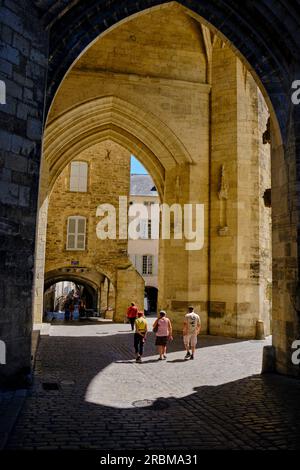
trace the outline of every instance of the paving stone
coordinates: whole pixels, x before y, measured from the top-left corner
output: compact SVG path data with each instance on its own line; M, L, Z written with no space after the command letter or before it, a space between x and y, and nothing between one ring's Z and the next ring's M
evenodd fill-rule
M300 420L299 381L275 375L259 375L262 357L262 349L269 341L256 342L246 341L238 342L225 338L202 337L194 361L172 363L184 356L181 337L176 337L170 347L167 361L163 364L153 360L156 356L154 338L150 334L145 348L144 363L137 367L133 359L133 335L128 330L128 325L105 325L110 331L110 337L97 335L104 325L79 326L81 333L73 338L72 326L57 325L49 327L49 335L44 335L41 339L37 355L34 385L27 397L21 413L7 443L7 449L33 448L40 449L83 449L112 450L153 449L157 450L204 449L300 449ZM146 399L155 402L162 397L170 406L165 410L157 410L152 406L135 408L131 405L134 401ZM71 386L61 387L57 393L44 391L39 384L54 378L60 383L75 383ZM120 363L111 358L109 353L113 348L124 361ZM1 396L2 402L12 399L11 395ZM24 392L18 392L21 399ZM142 434L144 441L139 442Z

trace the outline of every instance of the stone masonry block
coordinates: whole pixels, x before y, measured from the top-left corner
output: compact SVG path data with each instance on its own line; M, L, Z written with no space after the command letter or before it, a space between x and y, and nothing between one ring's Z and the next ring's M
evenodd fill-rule
M14 136L13 136L11 144L11 150L16 154L20 153L23 146L24 138L17 135L16 135Z
M30 109L31 108L27 105L21 102L20 102L17 107L17 117L21 119L27 120Z
M24 100L28 102L32 102L33 100L33 91L27 88L24 88Z
M4 182L1 183L0 188L0 199L1 203L6 204L17 204L18 202L19 193L19 189L18 185L4 181Z
M27 170L28 163L26 158L22 156L14 154L10 154L6 156L5 163L5 167L17 171L26 172Z
M41 66L37 64L32 62L28 62L26 68L26 73L28 77L34 80L38 79L42 76L43 76L44 71L42 67Z
M17 106L17 102L15 98L9 97L9 98L5 106L2 107L3 112L7 114L13 115L13 117L16 113Z
M40 65L44 67L45 66L47 65L47 61L45 55L41 53L41 52L36 49L32 49L30 54L31 60Z
M6 44L7 45L1 45L0 48L0 58L1 58L5 59L13 64L18 65L19 65L20 61L20 55L18 50Z
M7 151L9 151L11 148L11 143L12 137L10 133L0 129L0 138L1 146L2 150Z
M8 97L11 96L19 99L20 101L22 98L23 91L21 86L10 80L6 80L7 93Z
M14 47L19 50L22 54L26 56L29 54L30 48L30 42L19 34L18 33L14 33L13 42L13 47Z
M1 21L4 25L5 24L11 28L15 31L19 32L19 33L23 31L23 25L22 18L14 13L9 9L2 6L1 11Z
M19 205L22 207L28 207L30 202L30 187L21 186L19 189Z
M26 186L30 186L31 182L32 182L31 175L26 174L28 173L20 172L17 171L5 170L11 172L11 182L15 183L16 184Z
M9 45L12 45L13 37L13 30L7 26L3 23L2 22L1 37L3 42Z
M32 118L29 118L27 122L27 136L28 138L33 140L38 139L41 137L42 130L42 126L40 120Z
M7 77L11 77L13 72L13 67L11 63L4 59L0 59L0 71L1 73L6 75Z
M7 182L11 182L11 178L12 174L11 175L11 170L6 168L3 168L1 172L1 180Z
M13 80L17 83L28 88L33 88L34 84L33 81L26 77L16 72L14 72L13 75Z

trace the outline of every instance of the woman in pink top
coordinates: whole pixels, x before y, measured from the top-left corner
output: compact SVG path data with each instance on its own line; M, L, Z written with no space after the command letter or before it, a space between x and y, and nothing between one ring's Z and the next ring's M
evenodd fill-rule
M166 316L166 312L161 310L159 319L156 320L153 325L153 330L156 334L156 341L155 343L158 348L159 360L166 359L166 349L168 340L172 340L172 325L170 320Z

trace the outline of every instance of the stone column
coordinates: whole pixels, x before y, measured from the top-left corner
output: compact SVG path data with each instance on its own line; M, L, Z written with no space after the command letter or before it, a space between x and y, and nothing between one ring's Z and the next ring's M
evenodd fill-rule
M201 153L192 166L188 164L176 168L166 174L166 188L164 198L164 202L171 206L178 203L182 217L182 239L175 239L176 225L172 215L171 222L171 240L160 240L159 263L159 297L158 302L159 308L165 309L172 321L174 330L178 332L182 330L184 316L188 309L188 305L193 305L196 312L200 313L203 333L207 328L207 305L208 283L208 214L209 207L208 200L208 185L209 177L208 154L208 124L205 133L197 144L201 147ZM188 240L185 236L185 215L191 210L191 227L194 232L196 228L196 204L203 207L204 215L204 221L200 220L199 241L201 247L197 248L196 239Z
M30 370L31 362L32 300L32 290L39 170L43 121L44 96L47 61L47 34L41 24L34 6L32 2L25 0L21 2L10 0L1 3L0 12L1 21L0 78L6 85L6 104L0 104L0 131L1 153L0 162L1 170L0 199L1 203L0 224L1 237L0 302L1 319L0 324L0 339L6 343L6 364L0 366L0 381L22 382Z
M256 333L256 322L262 318L262 268L261 263L263 255L261 247L263 232L270 238L269 227L261 216L262 192L263 183L260 164L261 153L259 140L261 136L258 115L258 90L253 78L240 61L228 47L219 40L214 44L212 69L211 162L211 205L210 228L210 284L209 333L237 337L254 338ZM265 255L270 259L271 251Z
M140 274L136 270L132 265L131 267L127 268L121 268L117 270L116 297L116 306L114 314L114 321L122 323L126 314L128 307L133 300L139 309L143 310L144 306L144 280Z
M271 126L272 154L272 218L273 240L273 341L275 352L276 370L280 373L299 376L299 365L292 363L293 342L300 337L300 295L299 262L300 245L299 238L299 207L300 153L300 105L292 107L290 122L290 129L286 139L285 147L277 140L278 130Z
M108 280L106 277L105 280L102 282L100 287L101 291L101 300L100 309L105 311L106 310L108 306L107 302L108 296Z

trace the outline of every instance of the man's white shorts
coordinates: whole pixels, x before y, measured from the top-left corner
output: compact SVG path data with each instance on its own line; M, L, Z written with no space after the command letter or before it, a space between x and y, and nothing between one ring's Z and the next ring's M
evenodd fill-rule
M183 340L186 347L192 346L190 347L195 347L197 343L197 334L193 333L195 334L190 334L183 336Z

